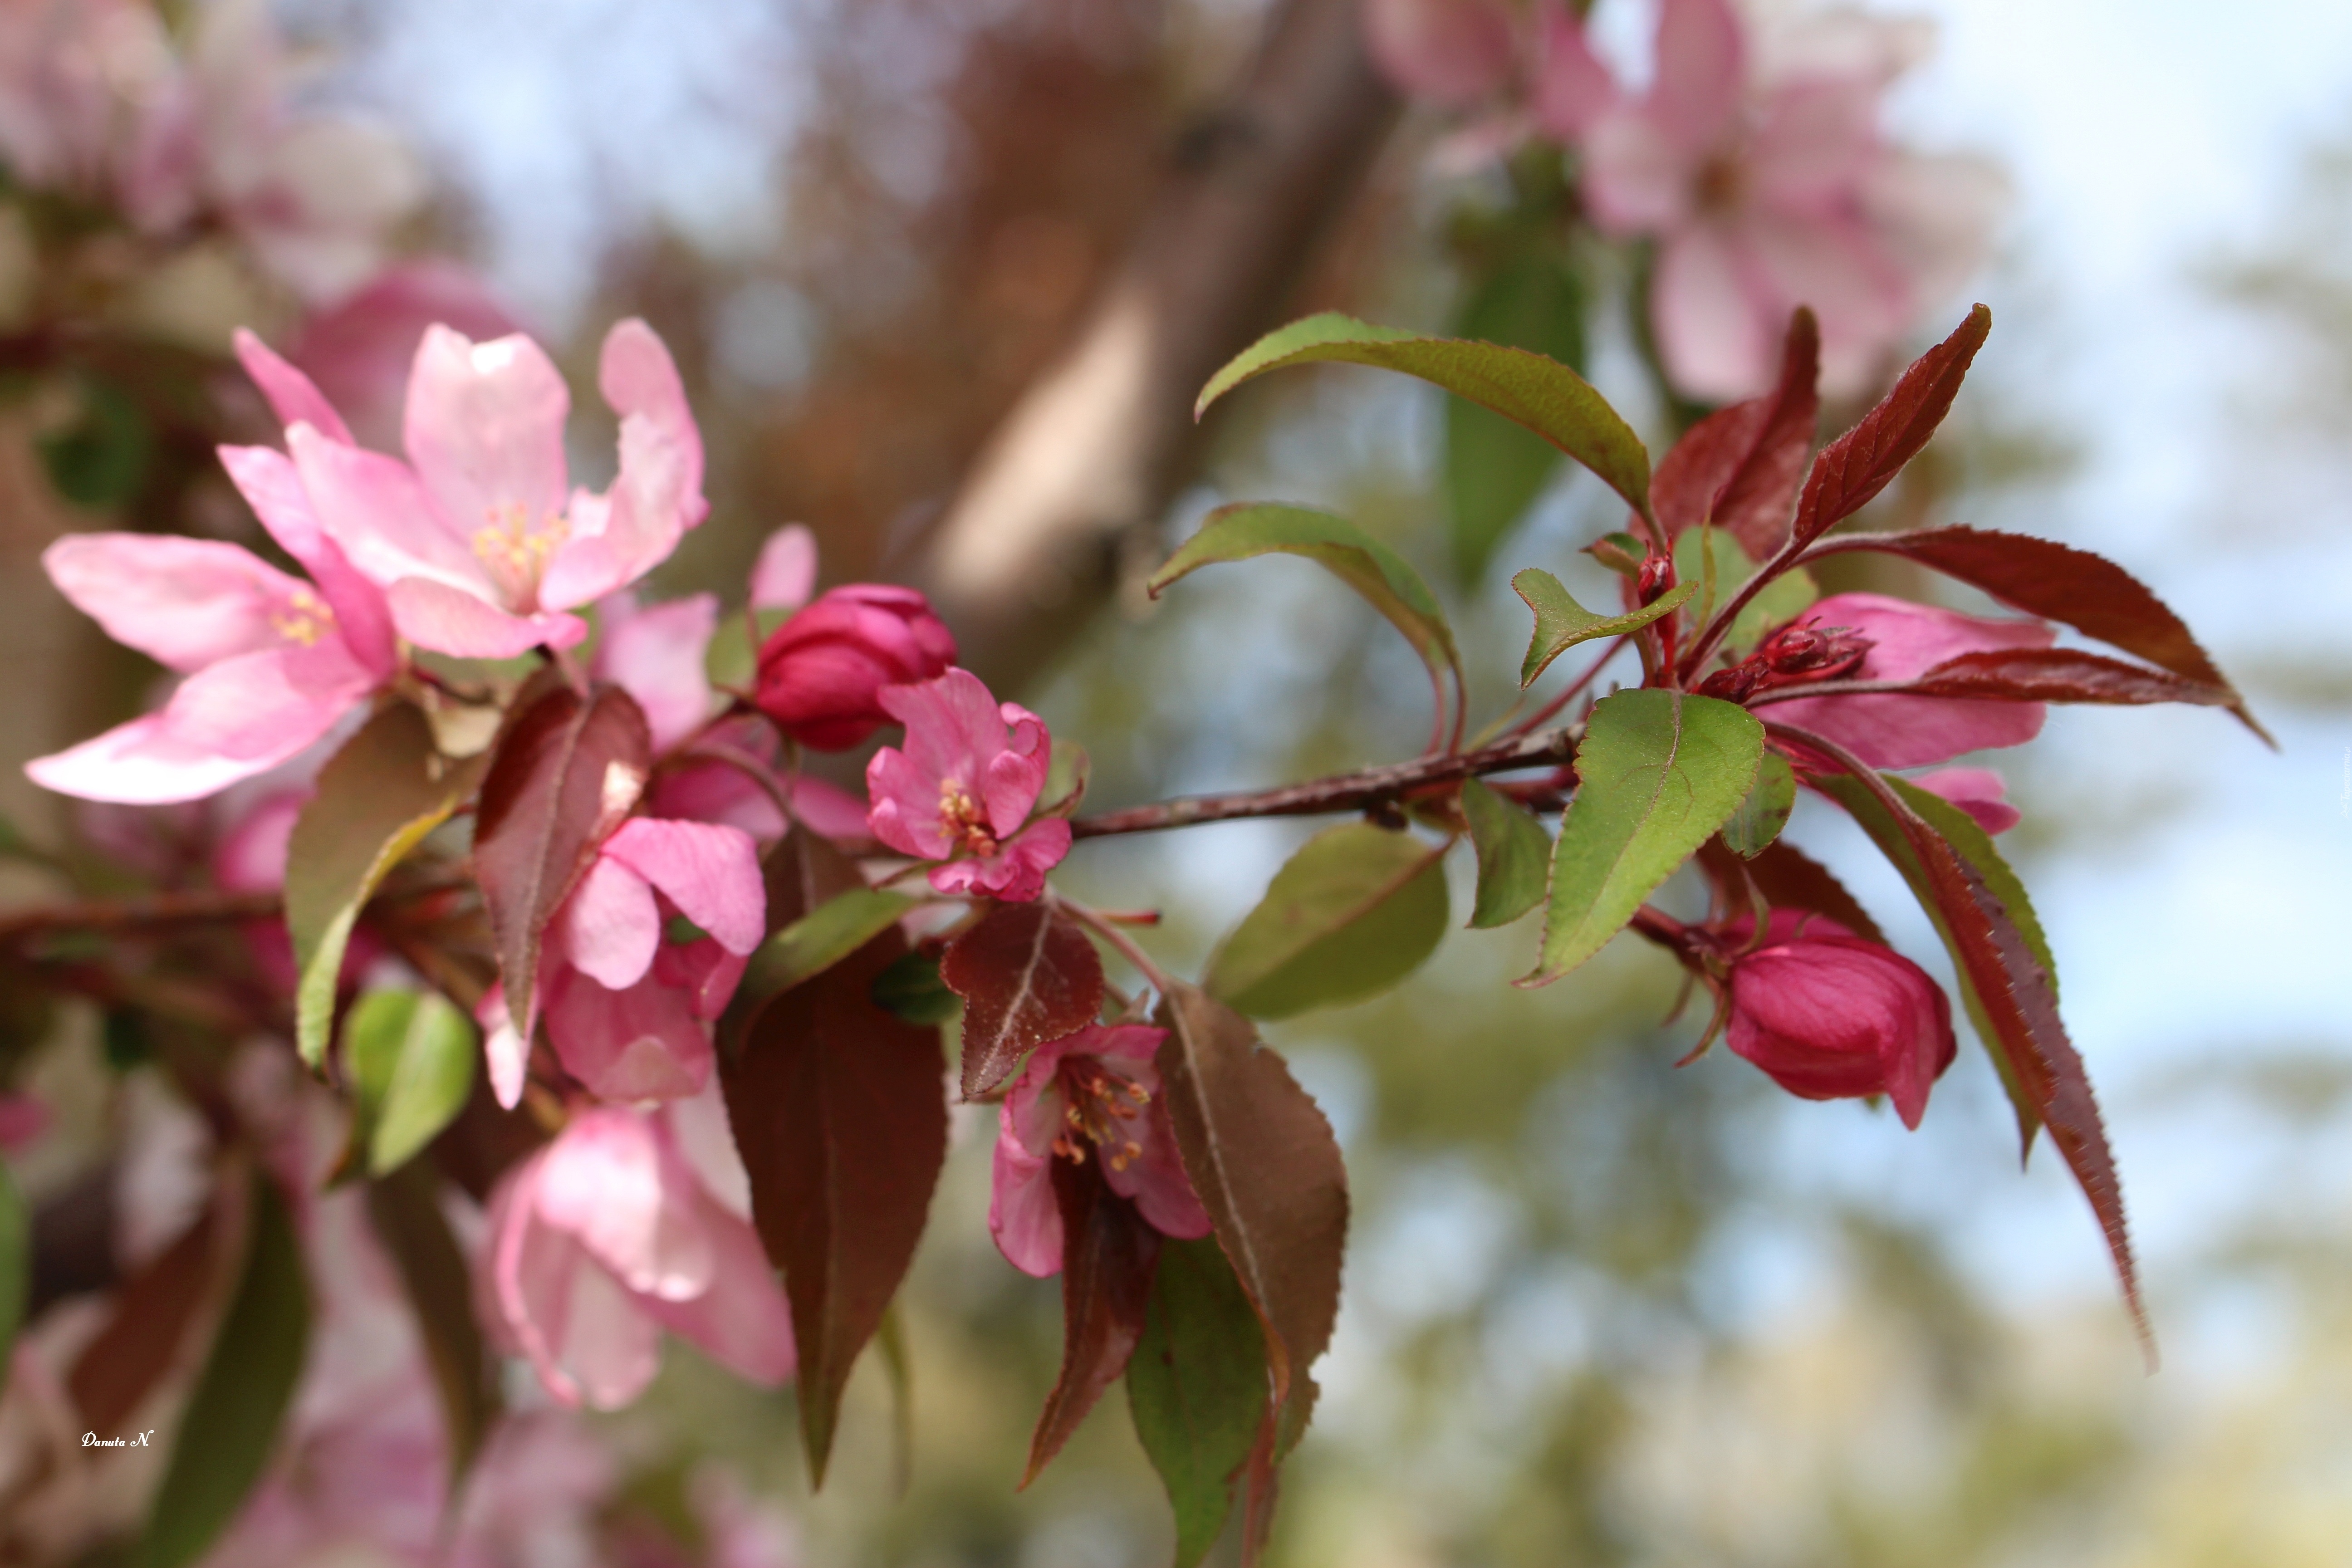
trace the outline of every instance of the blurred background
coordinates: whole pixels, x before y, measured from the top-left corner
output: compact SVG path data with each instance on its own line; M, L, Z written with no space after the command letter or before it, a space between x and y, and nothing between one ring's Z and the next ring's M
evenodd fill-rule
M1519 993L1534 931L1462 932L1391 996L1269 1028L1339 1130L1358 1199L1345 1300L1316 1426L1285 1479L1280 1564L2339 1564L2352 1548L2352 962L2340 900L2352 871L2352 9L2302 0L1934 0L1937 47L1888 100L1895 136L1998 164L2011 192L1984 268L1919 322L1924 343L1982 298L1996 325L1948 430L1887 510L2053 536L2122 562L2185 615L2281 742L2273 755L2213 711L2055 709L2042 742L2000 761L2025 821L2005 842L2038 903L2120 1161L2164 1363L2147 1376L2083 1200L2046 1148L2020 1173L2011 1117L1982 1054L1965 1050L1916 1135L1881 1110L1794 1101L1724 1051L1676 1070L1697 1021L1664 1022L1678 977L1667 959L1623 941L1560 985ZM273 15L307 60L295 101L384 127L413 151L423 196L400 217L402 245L459 260L587 386L605 325L643 314L678 354L711 454L712 516L655 584L731 595L770 530L800 520L820 534L826 583L880 574L930 587L984 675L1090 749L1098 805L1281 780L1411 753L1426 726L1424 681L1389 628L1301 562L1208 572L1153 604L1139 583L1212 505L1269 497L1331 504L1381 532L1442 585L1486 713L1501 708L1525 624L1510 570L1586 566L1575 550L1618 521L1590 477L1558 472L1475 574L1451 542L1439 395L1365 373L1314 373L1255 388L1196 443L1180 415L1206 373L1265 324L1326 305L1400 325L1452 330L1481 269L1479 213L1510 206L1450 145L1459 120L1395 100L1360 59L1348 0L282 0ZM987 1112L959 1108L959 1138L904 1310L914 1376L908 1445L878 1366L854 1382L834 1479L808 1496L788 1397L745 1391L675 1343L653 1396L602 1426L651 1507L709 1456L784 1510L804 1562L1084 1568L1162 1560L1165 1508L1115 1394L1029 1491L1012 1489L1058 1351L1058 1292L1004 1266L986 1237ZM33 561L48 538L120 520L241 536L202 447L152 407L113 416L114 382L92 358L0 408L1 805L40 845L86 832L13 766L134 710L145 679L55 597ZM1066 872L1079 897L1167 910L1157 949L1195 965L1306 829L1255 823L1081 847ZM303 287L193 263L106 307L207 375L240 321L280 341L304 320ZM1580 321L1591 374L1661 445L1683 413L1646 376L1633 281L1595 262ZM1801 808L1794 840L1834 867L1908 954L1943 973L1937 943L1894 877L1832 813ZM93 1026L68 1016L27 1059L22 1079L96 1126ZM1599 0L1592 24L1605 57L1639 80L1652 14L1639 0ZM1229 182L1236 104L1274 103L1276 174ZM46 261L0 232L0 293L44 288ZM74 1174L63 1155L22 1168L36 1199ZM610 437L576 419L586 482Z

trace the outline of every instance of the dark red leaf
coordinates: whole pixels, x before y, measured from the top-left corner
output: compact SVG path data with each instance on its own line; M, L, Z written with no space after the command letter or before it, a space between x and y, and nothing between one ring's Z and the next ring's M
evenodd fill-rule
M599 688L585 698L567 687L549 690L514 718L501 739L478 799L473 865L492 927L509 1006L527 1040L535 1016L535 978L543 929L591 864L597 847L635 807L651 767L651 743L646 720L635 700L616 687Z
M1193 985L1172 983L1157 1016L1169 1034L1157 1057L1183 1165L1265 1329L1273 1396L1268 1420L1283 1424L1296 1403L1308 1398L1307 1371L1328 1345L1336 1318L1349 1207L1344 1165L1328 1123L1276 1053L1259 1045L1252 1024Z
M950 943L940 960L940 978L967 1003L962 1031L961 1089L967 1100L983 1095L1011 1077L1025 1052L1045 1042L1066 1037L1096 1020L1105 995L1101 961L1091 941L1071 922L1043 902L999 903L978 922Z
M1853 534L1824 542L1822 551L1869 550L1904 556L1971 584L2017 609L2065 624L2182 678L2226 691L2231 711L2266 742L2270 740L2180 618L2150 590L2119 566L2094 553L2032 536L1953 526L1895 534Z
M1990 322L1990 310L1979 303L1952 335L1911 363L1886 395L1854 427L1822 448L1811 469L1798 506L1791 538L1800 548L1872 500L1928 442L1949 409L1973 358L1986 339Z
M1713 881L1738 902L1745 903L1742 870L1770 907L1807 910L1838 922L1856 935L1884 944L1885 938L1870 916L1829 871L1781 839L1777 839L1751 860L1742 860L1717 839L1712 839L1698 851L1699 863Z
M908 950L895 927L817 976L775 995L748 1017L730 1014L722 1025L721 1080L732 1130L751 1181L754 1223L769 1257L783 1272L799 1352L798 1393L804 1439L814 1479L822 1483L844 1389L856 1356L877 1330L915 1251L947 1148L946 1089L940 1033L887 1013L870 999L875 977ZM769 861L770 925L777 930L857 879L855 868L821 841L796 831Z
M1904 685L1906 690L1927 696L2023 701L2043 701L2126 705L2173 702L2225 707L2234 705L2234 694L2221 687L2092 654L2066 648L2012 648L1969 653L1947 660Z
M121 1288L107 1322L83 1350L68 1376L68 1386L87 1427L103 1436L116 1430L177 1362L191 1324L205 1301L215 1271L215 1217L209 1206L187 1231L150 1261Z
M1813 439L1818 414L1819 333L1811 310L1801 308L1793 314L1785 342L1780 377L1773 392L1725 407L1697 423L1662 458L1653 480L1652 500L1659 521L1671 538L1706 521L1731 532L1752 560L1766 560L1780 545Z
M1144 1329L1160 1249L1160 1235L1139 1215L1131 1202L1111 1191L1096 1159L1081 1163L1055 1156L1050 1174L1065 1229L1063 1284L1065 1335L1061 1373L1040 1416L1021 1487L1025 1488L1055 1457L1105 1390L1124 1373Z
M2092 1205L2105 1234L2136 1327L2153 1355L2153 1342L2139 1289L2117 1173L2086 1070L2059 1016L2052 978L2032 953L2006 908L1980 873L1874 770L1817 735L1771 725L1773 731L1833 759L1873 795L1895 823L1920 866L1937 916L1975 993L2011 1074L2032 1103Z

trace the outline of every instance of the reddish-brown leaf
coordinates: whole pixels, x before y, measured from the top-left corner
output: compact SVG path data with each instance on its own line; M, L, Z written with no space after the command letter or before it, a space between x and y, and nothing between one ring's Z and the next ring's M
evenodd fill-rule
M2063 648L2008 648L1959 655L1935 667L1905 686L1905 689L1928 696L2006 700L2130 705L2173 702L2225 707L2233 706L2234 695L2226 688L2077 650Z
M1021 1487L1026 1488L1058 1452L1108 1385L1122 1374L1143 1332L1160 1248L1160 1235L1103 1178L1099 1161L1075 1162L1056 1157L1051 1163L1051 1177L1065 1231L1063 1285L1065 1336L1061 1373L1043 1409Z
M975 1099L997 1087L1012 1075L1025 1053L1040 1044L1066 1037L1096 1020L1104 1001L1104 974L1098 953L1085 933L1044 902L997 903L981 921L950 943L940 959L940 978L967 1004L962 1027L961 1089L966 1099Z
M78 1357L68 1377L68 1388L88 1428L103 1436L117 1430L178 1360L181 1347L215 1278L216 1226L214 1208L207 1207L190 1227L122 1286L108 1321Z
M1706 521L1731 532L1752 560L1766 560L1780 545L1812 443L1818 413L1819 335L1812 311L1801 308L1793 314L1787 335L1780 380L1772 392L1721 409L1695 425L1661 460L1653 479L1652 497L1657 518L1670 538Z
M1927 444L1951 406L1969 365L1990 331L1990 312L1979 303L1952 335L1912 363L1887 394L1854 427L1822 448L1813 464L1798 505L1791 538L1801 547L1872 500Z
M1276 1053L1259 1045L1252 1024L1197 987L1171 982L1157 1016L1169 1032L1157 1058L1184 1167L1265 1331L1273 1400L1268 1419L1280 1424L1307 1386L1307 1371L1328 1345L1336 1318L1349 1207L1344 1165L1328 1123Z
M1712 839L1697 852L1701 867L1715 883L1739 902L1745 903L1742 871L1770 907L1808 910L1834 921L1856 935L1884 944L1886 939L1873 920L1832 874L1782 839L1776 839L1753 859L1744 861L1717 839Z
M651 745L646 722L635 701L618 688L602 687L584 697L564 686L547 691L509 723L479 795L473 865L491 923L509 1009L527 1040L535 1013L535 978L543 929L591 864L598 846L635 807L651 767Z
M915 1251L947 1148L945 1067L937 1029L912 1025L875 1005L870 991L877 975L908 949L895 927L818 976L773 996L748 1018L730 1014L722 1026L721 1078L730 1124L751 1181L754 1222L769 1257L783 1271L799 1353L798 1394L804 1439L814 1479L822 1483L844 1387L857 1355L877 1328ZM769 861L770 924L779 928L856 880L856 868L821 842L797 833Z
M1977 586L1999 600L2027 613L2063 623L2191 681L2227 692L2231 711L2266 742L2270 740L2181 619L2149 589L2119 566L2096 554L2032 536L1954 526L1895 534L1853 534L1826 542L1823 550L1868 550L1897 554Z

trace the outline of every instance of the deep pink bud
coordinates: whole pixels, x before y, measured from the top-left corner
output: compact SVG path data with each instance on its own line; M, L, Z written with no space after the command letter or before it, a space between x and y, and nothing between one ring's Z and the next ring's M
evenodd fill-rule
M849 584L828 591L793 616L768 639L760 655L757 703L779 726L812 749L834 751L853 747L889 719L877 699L883 687L932 680L955 663L956 648L952 637L919 591L885 584Z
M1754 928L1745 918L1724 931L1733 945L1727 1045L1795 1096L1818 1100L1886 1094L1907 1128L1917 1128L1933 1083L1957 1054L1948 999L1924 970L1883 945L1856 937L1834 921L1805 911L1780 910L1772 911L1765 945L1740 953Z

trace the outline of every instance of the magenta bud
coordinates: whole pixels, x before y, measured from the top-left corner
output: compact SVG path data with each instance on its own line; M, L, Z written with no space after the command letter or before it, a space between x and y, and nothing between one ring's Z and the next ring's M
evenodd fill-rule
M837 751L855 746L889 719L877 699L883 687L935 679L955 662L954 638L919 591L887 584L851 584L827 591L780 626L760 651L756 704L787 733L817 751Z

